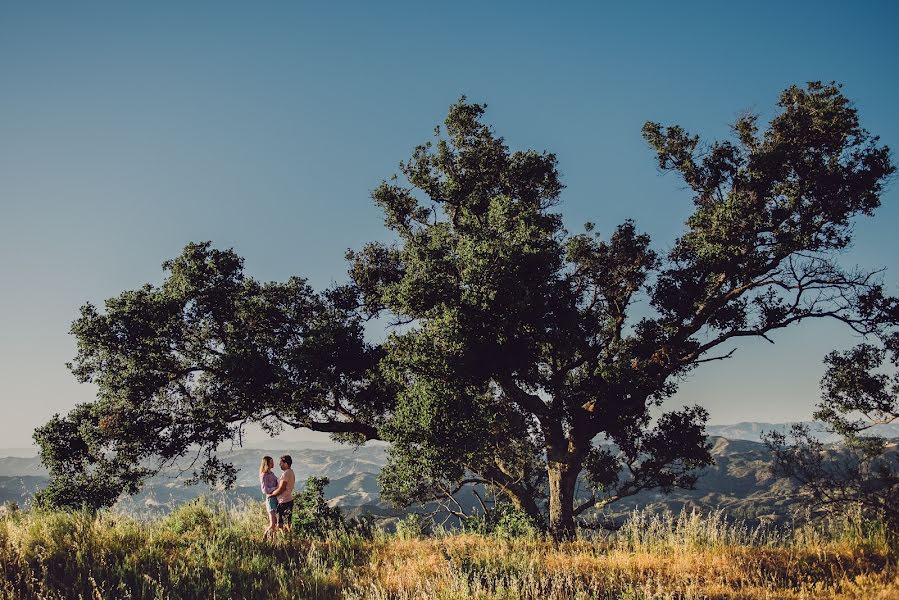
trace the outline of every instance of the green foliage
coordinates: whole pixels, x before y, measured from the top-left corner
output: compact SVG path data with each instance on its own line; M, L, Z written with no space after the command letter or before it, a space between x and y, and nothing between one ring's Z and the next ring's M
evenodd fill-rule
M379 530L376 524L376 517L369 513L364 513L344 520L342 529L345 534L365 539L373 539Z
M352 276L368 312L415 325L388 338L381 369L398 390L396 409L381 433L395 444L381 483L397 501L421 500L453 488L472 472L500 488L531 516L539 516L540 471L548 472L550 526L558 534L573 535L572 515L647 488L690 487L696 470L710 462L702 428L707 413L696 407L665 414L652 429L649 409L674 393L684 374L715 356L715 349L750 336L768 337L771 332L810 318L834 317L863 332L879 330L881 314L868 308L879 303L883 293L869 273L841 271L834 258L851 240L851 217L872 214L892 167L888 149L860 127L855 109L836 86L814 82L804 89L792 87L780 95L779 112L763 131L753 115L735 123L736 140L705 144L679 127L647 122L643 136L656 152L660 168L678 173L695 193L695 208L684 233L665 256L652 251L649 238L628 221L604 238L588 223L583 234L568 234L555 208L562 190L553 154L511 150L482 120L486 107L461 100L449 110L444 136L418 147L400 169L408 186L386 181L373 193L398 241L394 245L370 244L350 255ZM595 486L596 496L581 506L571 507L578 473L585 467ZM655 313L634 321L630 309L641 295L648 300ZM596 450L591 442L598 436L613 444L617 452Z
M769 434L766 441L775 455L774 472L792 477L802 483L811 507L824 512L857 513L856 521L881 524L893 539L899 540L899 450L895 442L870 434L868 430L876 423L887 423L899 418L899 372L894 371L899 364L899 332L893 330L881 337L882 346L864 343L844 352L832 352L825 358L826 372L822 380L823 399L814 415L829 431L841 435L845 452L832 453L805 424L793 427L791 438L779 433ZM899 326L899 303L892 302L880 307L890 316L890 325Z
M126 488L121 487L123 482L112 479L107 479L99 473L77 474L70 477L63 472L61 476L54 477L45 488L37 491L32 498L32 503L36 508L45 509L56 508L74 510L86 509L94 511L112 506Z
M357 517L344 518L339 507L335 506L329 506L325 497L324 489L329 483L329 479L325 477L308 477L302 492L294 494L294 510L291 524L294 532L304 537L321 538L328 538L337 535L352 535L371 540L375 532L374 518L370 515L364 514Z
M214 507L209 505L204 497L200 497L192 501L181 504L165 517L161 524L162 527L180 536L204 536L214 529L223 525L222 518L222 512Z
M56 416L34 434L53 481L41 500L53 506L110 506L121 493L136 493L144 479L158 471L159 465L192 452L198 454L193 479L230 485L236 476L233 467L219 460L214 453L222 442L239 439L246 423L257 423L269 431L302 426L341 435L376 437L376 427L391 402L391 394L374 373L381 351L363 341L362 321L352 308L353 291L339 287L317 294L299 277L283 283L260 283L244 275L241 260L232 250L220 251L205 243L188 245L180 256L162 265L169 274L160 286L147 285L106 301L105 313L86 303L71 329L78 342L78 353L70 368L79 380L98 385L97 401L79 406L64 417Z
M132 494L137 492L143 479L151 472L134 464L125 453L108 454L103 429L107 421L98 402L79 405L63 418L56 415L46 424L35 431L34 438L40 449L41 460L48 469L52 479L47 487L36 494L33 501L36 506L46 508L90 509L95 510L110 506L123 494Z
M422 514L412 512L408 514L397 522L395 532L396 536L402 539L416 539L427 535L430 531L430 525L427 519Z
M465 531L488 535L492 535L502 538L538 538L542 533L538 523L523 511L508 502L500 502L485 514L474 515L464 520L462 524Z
M541 531L537 523L529 516L509 503L500 503L494 510L497 514L496 521L493 531L494 535L505 538L517 538L521 537L532 538L540 535Z
M332 532L344 530L345 526L340 510L337 506L332 507L328 505L324 495L324 487L328 485L329 481L328 477L309 477L302 492L294 496L293 528L298 534L315 537L322 537Z

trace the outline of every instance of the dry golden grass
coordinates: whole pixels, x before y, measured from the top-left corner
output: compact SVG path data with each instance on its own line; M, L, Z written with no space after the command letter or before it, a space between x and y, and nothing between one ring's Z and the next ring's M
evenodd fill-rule
M887 548L865 548L844 543L832 543L814 548L733 547L684 551L661 547L651 550L627 551L602 542L577 542L558 545L543 540L498 540L484 536L456 535L418 540L391 540L379 545L367 564L357 571L358 578L348 596L355 598L423 599L428 598L658 598L697 599L701 598L794 599L834 598L883 599L899 598L899 574Z
M783 532L752 530L728 522L721 516L636 514L618 533L559 544L538 537L509 539L475 534L447 534L410 540L377 533L372 540L342 533L320 541L287 536L272 544L261 541L262 510L226 511L200 504L184 507L162 521L144 524L122 516L55 513L19 513L0 517L0 598L244 598L455 599L727 599L816 599L820 598L899 599L899 573L893 548L877 530L854 528L847 523Z

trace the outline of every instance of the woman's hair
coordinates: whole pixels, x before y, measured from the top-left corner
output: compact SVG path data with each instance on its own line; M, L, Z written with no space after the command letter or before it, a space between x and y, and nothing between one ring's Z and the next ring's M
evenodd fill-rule
M264 474L272 470L273 464L273 457L265 455L262 459L260 470L260 474Z

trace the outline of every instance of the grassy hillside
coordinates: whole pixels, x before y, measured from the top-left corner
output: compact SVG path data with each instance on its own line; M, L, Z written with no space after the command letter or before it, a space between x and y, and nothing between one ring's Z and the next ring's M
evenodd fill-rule
M705 517L683 513L678 517L637 512L619 532L557 545L542 539L509 539L469 534L401 538L377 532L371 539L342 534L321 541L287 536L273 543L262 542L263 517L260 505L225 512L201 502L182 506L163 519L144 523L116 514L7 513L0 517L0 598L345 598L354 599L471 598L487 599L534 598L585 599L590 598L669 599L730 598L899 598L899 576L894 553L876 527L863 529L848 521L797 531L749 528L726 521L720 513Z

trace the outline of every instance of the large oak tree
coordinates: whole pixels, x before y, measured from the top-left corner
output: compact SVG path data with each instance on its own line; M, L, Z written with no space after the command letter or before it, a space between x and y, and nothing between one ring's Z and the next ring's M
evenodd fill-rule
M679 127L647 123L642 131L662 170L677 173L694 193L694 209L681 236L664 252L653 251L649 237L628 220L604 238L589 223L580 234L566 231L557 208L563 188L552 153L514 150L483 121L485 106L458 101L433 142L418 146L396 176L372 192L396 241L372 244L349 253L350 282L320 294L300 280L262 285L244 275L237 255L195 243L169 264L166 282L108 300L104 313L87 304L73 327L80 349L72 368L78 378L99 384L99 399L49 423L35 433L54 478L50 498L71 499L72 480L103 488L103 482L122 481L130 492L163 461L199 452L199 478L234 477L216 458L215 448L251 422L328 431L349 440L380 439L392 441L390 461L381 478L387 495L400 503L427 499L469 483L491 485L560 538L573 535L577 515L643 489L692 485L696 470L709 462L702 407L691 407L653 417L653 408L673 394L682 378L702 363L730 357L740 339L762 337L809 319L833 318L864 334L879 331L884 293L875 273L838 265L836 258L851 243L853 217L872 214L893 169L888 150L860 126L856 111L837 86L815 83L783 91L776 116L761 130L756 115L743 116L734 125L734 140L703 144ZM362 321L377 316L389 321L391 332L381 345L364 341ZM583 479L593 488L586 498L575 491Z

